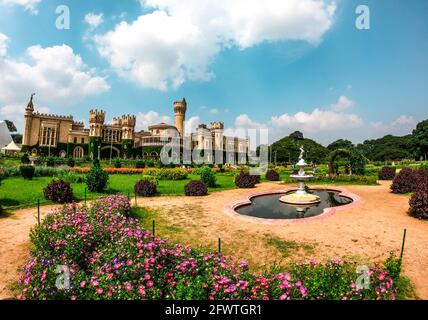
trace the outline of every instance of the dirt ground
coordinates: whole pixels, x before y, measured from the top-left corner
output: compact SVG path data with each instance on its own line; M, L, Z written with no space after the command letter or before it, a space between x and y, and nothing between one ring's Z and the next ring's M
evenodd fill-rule
M225 206L246 195L267 190L284 189L284 185L265 183L258 186L256 190L232 190L214 193L202 198L180 197L138 198L138 205L159 210L159 219L182 241L188 240L191 245L199 245L204 247L217 248L217 239L221 237L223 252L245 259L258 265L296 261L306 261L312 258L323 260L335 257L371 262L384 260L391 251L399 252L401 245L403 229L407 227L407 236L404 257L404 273L414 282L418 296L423 299L428 299L428 223L408 216L408 196L391 194L389 190L389 183L384 182L378 186L348 186L340 188L359 195L363 199L362 203L352 208L338 211L333 215L323 219L305 222L276 225L246 221L227 215L224 211ZM29 231L37 221L35 208L20 210L0 219L0 300L13 297L12 288L18 277L18 270L26 261L29 251ZM42 216L50 211L55 206L44 206L42 210Z

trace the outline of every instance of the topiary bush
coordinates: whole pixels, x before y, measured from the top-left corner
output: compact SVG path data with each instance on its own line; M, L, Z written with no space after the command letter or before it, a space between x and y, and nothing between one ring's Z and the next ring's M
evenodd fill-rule
M103 170L98 166L93 166L90 171L86 176L86 183L89 191L94 192L101 192L105 190L108 184L109 177L108 173Z
M416 177L415 182L414 192L423 191L428 192L428 171L426 171L423 169L417 169L419 170L415 170L415 175Z
M409 202L410 207L409 211L410 215L420 219L428 219L428 192L427 190L423 190L421 191L415 192L412 196Z
M45 199L50 200L56 203L68 203L73 201L73 191L69 183L63 180L52 180L48 185L47 187L43 189L43 191Z
M35 172L35 167L30 165L24 165L20 166L20 172L22 176L25 180L32 180L34 176Z
M67 159L67 165L72 168L75 166L75 161L74 159L70 157L70 158Z
M187 196L203 196L208 194L208 189L207 185L203 182L199 180L191 180L190 182L186 184L184 188L185 194Z
M280 176L279 173L274 170L268 170L266 174L266 179L272 181L278 181L280 180Z
M118 158L114 160L114 167L117 168L121 168L122 166L122 162L121 164L120 158L119 160Z
M138 181L137 181L134 187L134 189L135 193L139 196L152 196L156 194L157 192L157 184L152 181L148 179L142 179Z
M209 167L204 167L199 170L201 181L205 183L208 187L215 187L216 185L216 179L215 172Z
M408 168L404 168L400 170L400 171L394 178L391 187L392 192L395 193L401 194L413 192L415 187L415 170Z
M50 157L49 156L46 160L46 166L50 167L54 167L55 163L55 162L54 158Z
M21 159L21 163L25 165L28 164L30 164L30 160L28 154L27 155L26 153L22 155Z
M102 166L100 164L100 160L96 158L94 158L92 162L93 167L98 167Z
M249 173L242 171L235 177L235 183L238 188L254 188L256 184L260 181L260 176L256 175L250 175Z
M396 170L395 167L384 166L378 173L378 179L381 180L393 180L396 174Z
M138 160L137 162L136 160L135 167L135 168L142 169L146 167L144 166L146 166L144 161L140 160Z
M395 177L391 186L392 193L398 193L402 194L407 193L422 191L428 192L428 172L422 169L417 170L409 168L403 168Z

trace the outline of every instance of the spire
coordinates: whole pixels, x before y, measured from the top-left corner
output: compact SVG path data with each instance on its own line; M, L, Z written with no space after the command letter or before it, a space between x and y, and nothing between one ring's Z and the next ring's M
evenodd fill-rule
M27 105L26 110L29 111L33 111L34 109L33 100L33 96L34 98L35 93L32 93L30 99L30 100Z

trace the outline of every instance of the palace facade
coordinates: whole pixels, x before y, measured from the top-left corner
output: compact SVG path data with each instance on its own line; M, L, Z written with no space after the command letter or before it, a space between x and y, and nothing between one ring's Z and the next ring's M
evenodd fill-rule
M22 151L38 155L94 159L95 158L110 158L120 157L130 159L148 159L157 160L163 147L167 144L179 142L181 153L184 145L199 150L204 150L204 159L208 162L214 162L215 151L222 151L224 155L224 163L244 162L249 148L249 138L245 139L223 136L224 126L223 122L213 122L208 126L204 124L199 125L196 132L185 134L185 117L187 109L187 103L185 99L173 103L173 108L175 121L174 125L163 123L150 125L146 130L136 131L136 115L124 115L114 118L111 123L106 123L106 113L101 110L90 110L89 115L89 128L85 128L84 122L75 121L71 115L65 116L40 113L34 110L33 95L25 108L23 142ZM173 159L179 155L172 154Z

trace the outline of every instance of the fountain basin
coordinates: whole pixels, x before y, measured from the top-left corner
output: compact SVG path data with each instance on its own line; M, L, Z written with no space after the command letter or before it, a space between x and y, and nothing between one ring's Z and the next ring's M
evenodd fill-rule
M225 206L225 213L231 217L245 221L266 224L271 224L275 225L280 224L301 223L316 220L325 219L333 215L339 211L349 209L356 206L363 201L358 195L349 192L345 189L336 187L333 189L327 189L323 188L310 190L311 193L317 191L327 191L321 197L321 203L310 205L293 205L280 202L278 198L295 191L295 189L277 190L265 190L261 192L252 193ZM330 199L342 199L345 201L337 205L332 205L328 204L327 192L332 192Z

